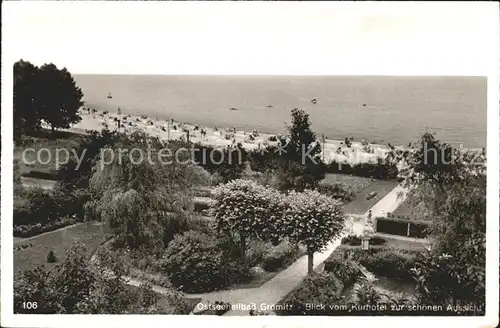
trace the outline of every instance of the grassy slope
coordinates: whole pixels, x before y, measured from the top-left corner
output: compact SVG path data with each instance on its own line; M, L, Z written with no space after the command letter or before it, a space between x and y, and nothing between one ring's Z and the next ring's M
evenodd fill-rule
M395 217L411 217L411 210L410 205L408 201L404 201L393 213Z
M352 186L354 190L357 194L353 201L345 204L344 209L346 213L363 214L367 211L395 187L397 186L397 182L391 181L379 180L342 174L326 174L325 180L332 183L337 182L343 183ZM366 196L372 192L376 192L378 194L373 198L367 201Z
M14 271L33 269L38 266L43 265L49 269L53 269L58 263L47 263L46 258L50 250L53 250L57 258L60 260L64 258L65 252L73 243L76 240L86 247L89 252L95 251L100 244L106 240L107 235L103 226L91 222L87 222L36 236L31 238L16 240L14 243ZM26 249L17 249L21 245L31 245Z
M56 154L58 149L61 149L59 153L60 162L64 162L66 158L62 149L66 149L70 151L79 144L82 137L81 135L64 132L60 132L56 131L53 136L49 131L42 130L34 136L22 146L16 146L14 150L14 158L19 160L21 175L27 175L30 171L34 171L46 173L54 173L56 170ZM35 152L30 150L26 154L26 164L23 160L22 156L24 149L33 148L40 154L40 160L37 160L37 156ZM48 152L44 150L40 152L38 151L42 149L48 149L50 152L50 157ZM36 161L35 165L27 163ZM50 159L50 162L43 164L39 162L44 163Z

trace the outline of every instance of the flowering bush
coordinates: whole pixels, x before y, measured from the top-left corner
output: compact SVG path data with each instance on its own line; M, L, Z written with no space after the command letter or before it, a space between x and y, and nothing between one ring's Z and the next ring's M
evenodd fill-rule
M211 205L211 214L215 218L217 231L227 235L238 234L240 242L242 256L244 257L246 248L246 238L254 237L265 240L281 240L281 235L278 229L281 225L278 222L280 212L277 208L280 196L278 192L272 189L267 188L249 180L234 180L213 189L212 196L214 200Z
M356 262L346 259L344 259L339 256L330 259L325 262L325 271L326 271L334 275L343 283L345 288L352 286L352 285L363 277L363 274Z
M161 270L169 275L171 283L175 286L186 292L204 292L221 289L231 284L243 280L248 277L248 268L228 254L221 246L219 241L213 236L194 231L188 231L181 235L177 235L169 244L164 253L163 257L158 263Z

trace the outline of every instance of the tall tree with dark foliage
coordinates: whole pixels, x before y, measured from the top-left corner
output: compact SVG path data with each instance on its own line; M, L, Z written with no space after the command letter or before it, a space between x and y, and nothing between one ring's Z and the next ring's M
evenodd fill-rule
M21 60L14 64L14 140L19 141L22 135L29 134L38 129L43 121L50 125L53 132L57 128L69 128L71 124L79 122L81 118L78 114L78 110L83 104L83 92L76 84L70 72L65 68L59 69L53 64L46 64L41 67L35 66L29 62Z

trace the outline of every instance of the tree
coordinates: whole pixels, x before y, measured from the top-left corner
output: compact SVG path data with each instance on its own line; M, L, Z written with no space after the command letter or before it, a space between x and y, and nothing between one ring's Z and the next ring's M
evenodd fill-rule
M13 82L14 86L13 99L14 133L14 139L17 143L23 134L28 133L32 131L40 126L40 118L38 105L37 88L36 82L37 80L38 68L30 63L22 60L20 60L14 64L14 78Z
M281 182L281 189L286 190L291 189L299 191L306 189L314 189L319 181L323 179L325 175L325 167L320 158L321 147L310 127L309 115L302 110L296 108L291 111L292 117L292 124L287 128L290 135L288 139L281 138L279 149L283 150L279 160L280 162L278 173L279 179Z
M60 303L57 291L53 286L53 278L50 271L48 271L42 266L31 270L27 270L23 272L18 272L14 280L14 313L21 314L31 314L35 313L40 314L53 314L64 313L64 309ZM37 304L35 309L27 309L23 304L27 300Z
M127 281L124 275L128 272L127 266L118 256L106 250L102 250L97 253L94 266L88 264L88 254L85 249L78 244L74 244L66 253L64 261L56 267L55 271L48 271L41 266L18 274L14 282L14 312L30 314L105 314L185 314L189 313L189 307L183 299L182 294L174 289L171 289L161 297L163 302L159 303L160 295L154 292L150 285L142 285L138 288L133 286L127 286ZM22 304L28 300L37 304L36 308L27 309Z
M478 153L474 154L461 149L455 149L434 139L431 134L424 134L418 147L410 152L405 184L409 189L409 195L413 218L432 220L430 235L432 243L431 250L420 256L413 274L417 282L417 291L421 302L428 304L471 304L484 305L485 285L484 286L485 266L486 201L486 155Z
M112 146L121 136L115 131L105 129L101 131L91 131L88 135L84 136L79 144L71 154L68 163L62 165L58 172L58 183L62 189L68 191L78 189L86 189L89 187L89 183L92 173L92 169L102 149L107 146ZM79 158L82 161L79 163Z
M19 142L23 134L29 134L40 127L43 120L51 126L52 132L56 128L67 128L72 124L80 121L81 117L78 115L78 111L82 104L83 93L79 87L77 87L73 78L66 68L59 69L53 64L46 64L39 68L26 61L20 60L14 64L14 141Z
M83 104L83 93L79 87L77 87L73 78L66 68L60 70L53 64L45 64L39 70L37 81L37 94L40 117L51 126L52 132L57 128L69 128L71 124L79 122L81 118L78 114L78 110Z
M446 193L448 186L460 179L460 173L463 168L461 157L458 151L449 145L438 140L430 133L424 133L418 142L414 143L413 147L410 151L406 153L404 159L406 166L401 173L404 178L403 184L410 192L410 199L417 204L425 200L428 205L432 205L432 212L439 211L440 206Z
M112 146L101 152L94 167L90 183L91 201L84 206L87 217L102 220L114 231L119 240L128 246L136 248L142 245L163 247L172 239L175 233L187 230L189 216L193 208L192 199L192 187L199 185L206 184L208 180L208 175L203 169L190 162L187 151L183 151L181 143L170 142L165 144L158 139L149 137L144 132L138 132L128 136L124 135ZM163 149L171 150L171 154L178 154L175 159L167 163L165 158L160 160L158 156Z
M194 154L194 158L199 165L212 174L220 175L223 183L227 182L234 179L240 178L246 166L247 152L240 143L233 146L216 148L208 145L203 145L199 143L193 145L196 150Z
M280 237L276 229L279 225L277 221L279 217L279 212L276 207L280 195L275 191L260 185L252 181L238 179L216 187L212 192L213 203L211 205L211 213L215 219L217 231L227 236L238 235L240 243L240 249L241 257L244 258L246 250L246 242L248 238L254 238L278 240Z
M419 184L419 182L426 181L430 182L439 188L443 188L448 184L456 180L462 165L457 152L453 147L436 139L433 134L426 132L421 137L417 143L415 143L413 151L408 153L409 165L409 169L406 173L406 179L407 183Z
M470 315L472 310L474 315L484 315L485 305L485 260L486 256L485 241L485 234L481 233L474 233L473 235L463 238L457 242L461 249L450 253L444 253L440 251L432 250L418 256L416 262L415 266L412 270L412 274L417 282L416 286L417 296L421 304L433 304L440 305L447 304L455 306L458 305L475 305L477 306L464 314Z
M314 252L322 251L334 238L339 237L344 226L345 217L342 206L340 202L330 197L321 194L317 191L306 190L302 192L291 191L283 200L281 208L285 208L282 222L287 235L294 241L302 244L307 248L308 260L308 273L313 273L313 260Z
M94 275L88 265L88 254L85 248L75 242L71 248L66 251L64 262L57 266L54 272L47 271L42 267L20 273L15 281L14 294L14 307L16 313L71 313L74 311L76 304L86 297L90 289L90 285L94 282ZM26 309L21 305L28 300L31 302L37 302L37 309Z

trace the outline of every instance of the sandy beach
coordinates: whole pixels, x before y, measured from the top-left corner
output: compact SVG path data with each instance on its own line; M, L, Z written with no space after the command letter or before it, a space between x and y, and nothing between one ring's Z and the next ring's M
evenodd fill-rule
M191 142L209 145L216 147L224 147L240 143L245 149L250 150L277 144L276 139L277 135L261 133L257 131L240 131L230 127L202 127L188 123L171 120L161 120L153 117L119 114L115 112L100 111L83 107L79 112L82 118L80 122L72 126L68 131L83 132L90 130L100 131L106 128L130 134L136 131L143 131L162 140L187 139L188 135ZM333 161L352 164L357 163L372 162L385 157L390 150L387 146L383 145L352 141L350 147L346 146L344 141L338 140L326 139L317 141L322 144L322 157L325 163L329 163Z

